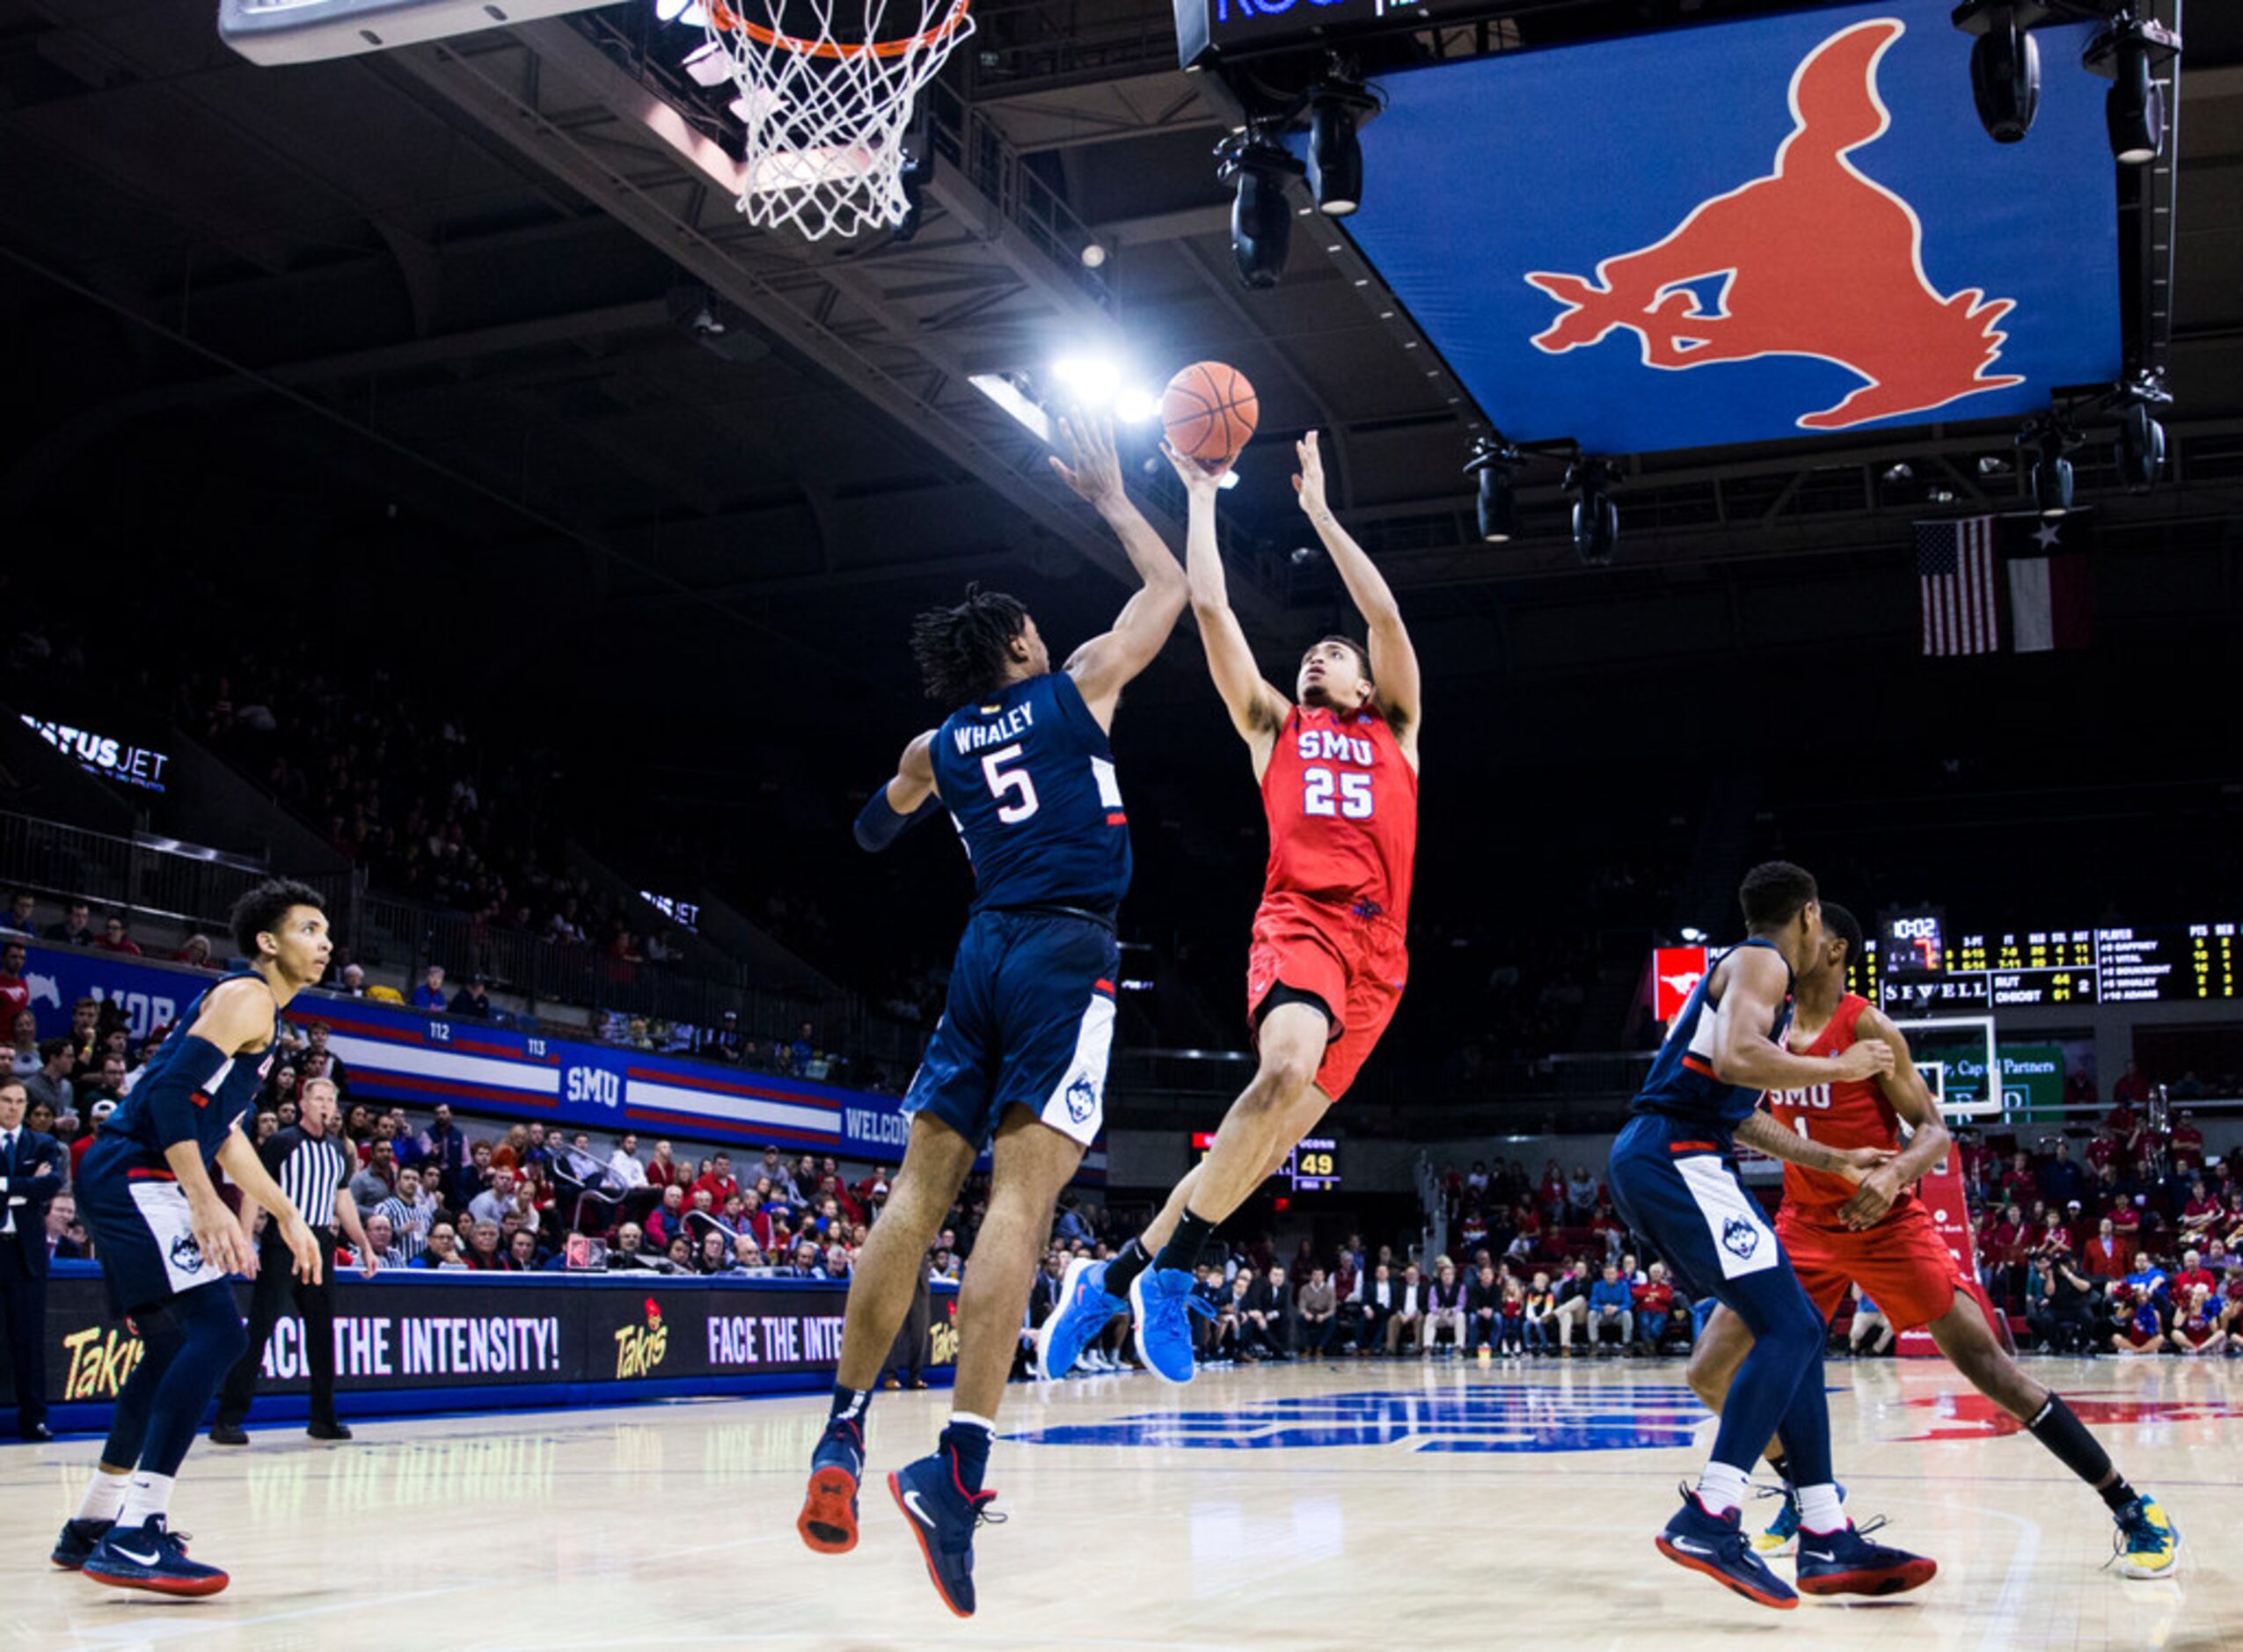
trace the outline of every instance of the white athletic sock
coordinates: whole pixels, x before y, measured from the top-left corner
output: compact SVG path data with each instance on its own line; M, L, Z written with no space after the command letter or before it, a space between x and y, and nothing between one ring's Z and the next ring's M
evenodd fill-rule
M948 1425L953 1427L963 1426L976 1429L993 1437L995 1426L992 1420L971 1414L954 1411L948 1417Z
M131 1475L108 1473L96 1467L75 1518L83 1521L115 1521L123 1509Z
M1827 1534L1843 1530L1850 1524L1844 1512L1838 1489L1835 1484L1801 1487L1798 1493L1803 1528L1810 1532Z
M136 1470L129 1478L129 1488L117 1518L121 1527L138 1527L152 1516L168 1516L169 1501L176 1477Z
M1708 1511L1718 1517L1740 1509L1749 1485L1749 1478L1746 1471L1724 1464L1710 1461L1702 1473L1696 1490L1699 1500Z

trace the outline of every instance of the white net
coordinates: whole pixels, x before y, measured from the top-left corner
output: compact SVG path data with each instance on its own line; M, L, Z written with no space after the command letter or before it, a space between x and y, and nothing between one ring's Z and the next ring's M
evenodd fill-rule
M715 64L734 82L739 94L731 106L746 130L741 211L759 226L793 225L808 239L901 225L912 208L902 174L908 157L903 142L919 93L974 26L968 0L708 0L709 46L687 62L699 78L701 64Z

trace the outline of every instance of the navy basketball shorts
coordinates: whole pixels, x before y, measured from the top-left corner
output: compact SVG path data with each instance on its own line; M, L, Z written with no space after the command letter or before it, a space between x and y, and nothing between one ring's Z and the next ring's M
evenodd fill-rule
M1615 1142L1608 1166L1608 1184L1622 1218L1663 1257L1686 1294L1694 1298L1714 1297L1761 1324L1759 1306L1774 1296L1806 1295L1772 1226L1739 1175L1728 1137L1706 1126L1657 1114L1633 1117Z
M1115 1011L1118 946L1113 931L1092 920L1045 913L985 911L970 917L957 953L944 1013L901 1107L907 1115L924 1111L981 1148L987 1148L1006 1109L1019 1106L1055 1129L1087 1147L1100 1130Z
M139 1145L106 1134L98 1137L81 1162L76 1180L78 1211L92 1237L111 1307L118 1318L150 1309L194 1289L226 1281L226 1272L204 1257L194 1238L187 1199L172 1173Z

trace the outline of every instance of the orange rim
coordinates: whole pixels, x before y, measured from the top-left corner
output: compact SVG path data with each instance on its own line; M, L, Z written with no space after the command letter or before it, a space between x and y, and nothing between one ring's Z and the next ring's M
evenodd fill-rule
M765 48L826 61L844 61L869 55L882 59L894 58L944 41L965 26L970 8L970 0L956 0L942 21L934 27L902 40L849 45L836 42L805 40L749 21L721 0L711 0L708 8L712 26L721 32L739 33Z

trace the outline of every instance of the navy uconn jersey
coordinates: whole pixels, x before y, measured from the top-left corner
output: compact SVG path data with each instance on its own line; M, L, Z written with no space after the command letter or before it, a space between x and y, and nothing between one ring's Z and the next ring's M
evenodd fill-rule
M233 980L252 980L269 994L269 983L253 972L239 972L212 986L188 1005L128 1093L99 1129L101 1136L121 1137L139 1148L149 1165L163 1166L164 1146L150 1098L158 1087L167 1069L179 1060L191 1029L209 991ZM272 1064L278 1038L279 1008L274 1005L274 1035L261 1050L236 1056L221 1066L209 1082L194 1093L191 1108L199 1151L206 1166L214 1159L233 1126L251 1110Z
M970 912L1060 903L1108 913L1118 906L1129 884L1132 852L1107 735L1092 718L1074 681L1062 671L1013 683L996 697L960 708L938 729L932 749L938 793L953 815L976 877Z
M1697 983L1658 1053L1650 1073L1631 1107L1632 1114L1657 1114L1728 1133L1757 1109L1762 1093L1755 1087L1724 1084L1715 1075L1713 1062L1716 1006L1708 1001L1708 990L1719 966L1716 960ZM1768 1035L1779 1043L1791 1020L1793 1004L1788 995L1778 1011ZM1758 947L1779 951L1771 941L1753 938L1733 950Z

